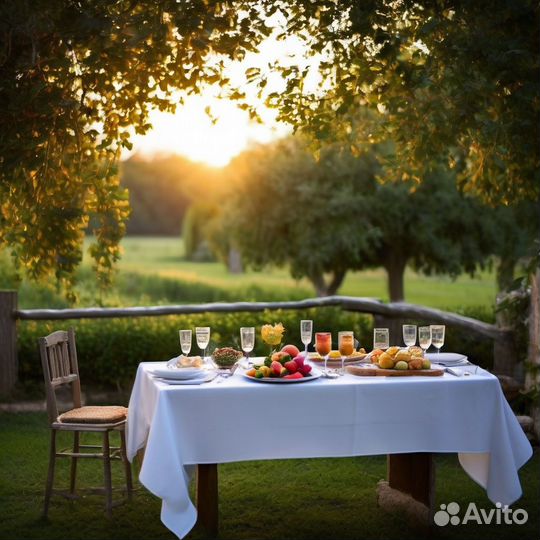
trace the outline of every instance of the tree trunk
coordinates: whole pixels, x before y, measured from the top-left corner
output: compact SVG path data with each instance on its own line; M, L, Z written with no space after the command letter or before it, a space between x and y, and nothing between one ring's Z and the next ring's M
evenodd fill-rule
M513 282L514 278L514 273L516 262L515 258L509 257L501 257L497 266L496 271L496 277L498 292L503 292L509 290Z
M388 278L388 290L391 303L392 302L404 301L404 273L407 261L406 257L403 257L398 254L391 254L384 265Z
M314 286L317 297L328 296L326 284L322 272L313 273L308 276L308 278Z
M228 269L230 273L235 274L239 274L243 273L242 257L240 253L236 248L230 247L228 255Z
M332 296L330 295L335 295L341 286L346 275L347 271L345 270L338 270L334 271L332 279L327 288L327 295Z
M535 274L531 274L531 292L529 318L529 338L528 361L532 368L528 373L526 377L525 386L525 390L533 390L540 386L540 375L539 371L540 361L540 269L537 269ZM533 427L536 438L540 439L540 406L537 399L531 406L531 415L534 425Z

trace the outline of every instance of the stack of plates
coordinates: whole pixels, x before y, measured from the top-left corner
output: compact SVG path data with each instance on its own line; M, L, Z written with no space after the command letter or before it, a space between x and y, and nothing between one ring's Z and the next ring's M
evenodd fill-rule
M441 365L445 367L455 367L469 364L467 356L458 353L444 352L440 353L429 353L425 355L431 362Z
M216 371L211 371L207 369L198 367L192 367L170 368L167 367L161 368L156 367L151 369L152 374L159 379L165 381L170 384L189 385L201 384L213 379L216 375Z

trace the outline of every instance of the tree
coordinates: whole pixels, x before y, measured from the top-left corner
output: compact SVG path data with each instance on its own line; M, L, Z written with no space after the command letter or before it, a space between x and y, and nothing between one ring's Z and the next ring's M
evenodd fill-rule
M99 276L107 282L112 265L119 255L118 243L124 232L129 211L126 191L119 187L116 167L121 149L130 147L129 137L133 131L143 133L149 129L148 113L152 108L173 111L180 98L173 98L171 91L175 88L197 93L203 85L219 82L224 57L242 56L242 51L253 49L254 39L244 12L242 24L236 4L195 0L179 4L174 0L117 1L89 0L74 2L67 0L6 0L0 4L0 213L0 244L9 246L15 262L33 278L42 278L54 272L57 279L69 281L81 257L84 232L91 218L95 226L96 242L91 249ZM220 55L209 59L210 52Z
M458 173L457 178L465 190L475 192L495 204L537 198L540 189L538 135L540 121L538 28L540 7L531 0L498 0L421 2L381 0L353 1L232 0L228 2L157 0L128 1L5 0L0 6L0 244L9 245L15 261L37 279L54 271L58 279L69 279L81 258L82 236L91 216L95 216L97 241L92 250L98 273L106 282L112 262L119 256L118 245L129 212L126 192L117 185L116 164L121 148L130 146L130 133L147 131L149 109L174 110L173 88L196 93L206 84L226 85L225 60L241 60L271 33L293 34L305 42L308 62L274 64L273 69L284 77L284 91L269 92L268 76L254 67L247 69L246 76L270 105L278 107L282 119L322 140L336 134L347 137L351 129L349 112L361 105L371 108L383 120L376 131L366 131L361 141L395 140L397 160L386 165L395 178L423 178L434 162L447 161ZM249 106L244 87L229 90L244 108ZM320 82L312 91L306 82L310 69L318 74Z
M120 184L129 190L129 198L131 214L127 224L126 234L161 235L177 236L182 228L183 219L189 205L197 201L204 200L219 193L222 185L221 171L189 160L180 156L160 156L147 161L136 155L121 163L120 176Z
M288 267L295 278L308 277L319 296L335 294L349 269L357 267L361 262L359 257L371 239L372 234L365 216L362 189L374 175L375 162L369 155L354 160L354 168L350 159L338 151L322 153L320 163L314 159L313 154L302 144L294 139L281 141L270 147L260 147L244 154L230 166L237 174L224 214L224 226L235 241L246 265L259 269L271 265Z
M502 206L496 209L494 215L496 226L496 240L494 253L497 257L496 276L499 293L513 289L516 268L520 262L529 259L538 253L538 245L534 245L538 243L538 205L531 201L522 201L509 207Z
M213 260L214 256L210 248L207 237L209 224L216 219L219 214L219 207L212 201L202 201L191 204L185 215L182 226L182 236L184 244L185 259L192 261L206 261Z
M388 288L390 301L401 301L405 299L404 274L407 265L424 274L443 274L456 277L464 271L472 275L487 263L496 246L497 232L493 209L481 203L477 198L465 195L458 190L454 175L442 166L427 174L419 184L413 181L391 182L375 182L372 190L366 192L369 224L378 231L377 240L370 250L362 253L363 267L384 267L388 277Z
M346 138L351 130L350 112L363 105L378 113L377 131L366 130L363 140L392 140L396 143L395 177L412 176L422 178L433 163L446 162L458 171L458 181L466 191L474 192L493 204L509 204L524 197L535 201L540 193L540 151L537 143L540 133L540 51L537 40L540 23L540 4L531 0L483 0L472 2L441 1L437 2L394 1L390 0L301 2L267 0L262 3L265 16L279 13L277 26L282 37L292 32L302 40L306 51L295 61L277 64L273 68L283 76L285 91L266 94L268 103L279 110L281 119L294 125L296 129L316 135L322 141L340 134ZM269 78L263 73L250 73L251 81L264 93ZM257 19L253 24L260 28L264 23Z
M441 167L419 182L381 182L376 176L383 173L373 152L358 157L342 147L331 146L322 150L320 161L316 161L302 143L292 140L281 143L266 151L262 148L246 156L245 175L233 191L232 205L228 208L229 226L246 263L258 268L273 264L280 266L289 265L293 276L309 278L318 295L334 294L339 288L348 270L383 266L387 273L389 296L392 301L404 300L404 274L407 264L426 274L436 273L456 276L465 271L472 274L486 263L495 246L496 235L493 209L481 204L476 198L464 195L457 189L454 175ZM332 274L331 283L324 282L324 274Z

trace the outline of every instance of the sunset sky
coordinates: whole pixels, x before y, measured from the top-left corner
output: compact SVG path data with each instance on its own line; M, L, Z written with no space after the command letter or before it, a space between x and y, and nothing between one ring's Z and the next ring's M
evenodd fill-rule
M277 61L280 65L295 64L305 67L309 65L313 68L313 75L303 87L308 88L317 84L316 66L320 60L316 57L306 60L303 56L303 46L298 38L292 36L278 42L273 36L262 43L258 53L248 54L243 61L229 64L226 75L246 92L252 102L257 104L259 113L264 123L260 124L250 121L248 113L237 108L236 102L219 98L219 87L210 87L199 96L187 96L183 105L179 106L175 114L167 114L156 110L151 113L152 130L144 136L136 135L133 139L134 146L132 152L126 152L124 157L137 153L147 156L166 153L177 153L199 162L218 167L224 166L252 143L266 143L292 132L289 126L277 123L275 111L268 109L245 82L245 70L250 67L258 67L263 72L269 73L269 64ZM274 73L268 76L267 92L278 92L283 89L284 83L278 75ZM210 107L213 117L218 120L213 123L205 111L205 107Z

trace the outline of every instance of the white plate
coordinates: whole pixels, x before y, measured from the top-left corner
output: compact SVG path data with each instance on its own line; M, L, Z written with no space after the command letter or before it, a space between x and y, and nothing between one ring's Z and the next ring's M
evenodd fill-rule
M280 384L295 383L299 383L308 382L320 378L322 374L318 369L312 368L310 376L299 379L293 379L273 378L267 377L259 379L249 376L244 372L241 374L246 378L252 381L264 383L274 383Z
M467 356L458 353L445 352L441 353L428 353L425 355L430 361L444 365L455 365L462 364L467 362Z
M176 380L172 379L156 378L161 382L165 383L169 385L199 385L211 381L218 376L216 372L207 372L207 375L204 377L198 377L190 379L182 379Z
M203 368L188 367L178 368L157 368L157 367L150 370L152 374L158 377L166 379L179 380L184 380L189 379L200 378L204 377L208 374L208 370Z

